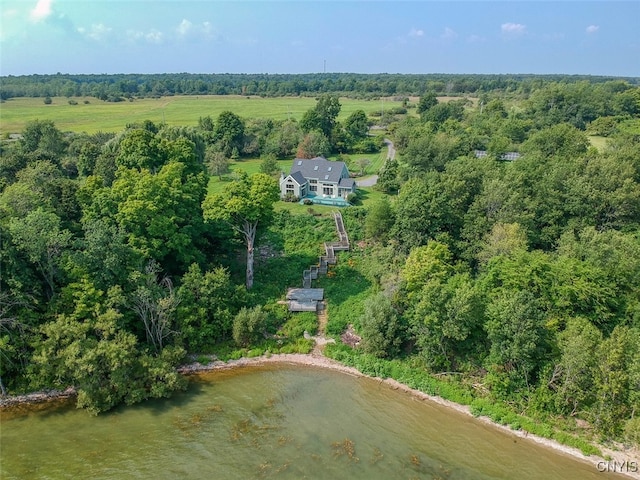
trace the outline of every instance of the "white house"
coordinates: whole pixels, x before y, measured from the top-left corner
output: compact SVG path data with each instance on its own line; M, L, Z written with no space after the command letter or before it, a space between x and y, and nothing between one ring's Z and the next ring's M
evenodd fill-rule
M356 189L355 181L349 177L349 172L344 162L330 161L322 157L318 157L311 159L295 159L288 175L283 174L280 180L280 186L281 196L284 197L292 195L301 199L307 198L314 199L345 199L350 193L354 193Z

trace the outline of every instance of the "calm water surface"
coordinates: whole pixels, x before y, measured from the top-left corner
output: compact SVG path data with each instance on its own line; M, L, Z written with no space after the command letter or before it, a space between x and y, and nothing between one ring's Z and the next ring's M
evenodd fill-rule
M253 367L207 374L192 383L189 391L167 400L155 401L93 417L66 404L38 412L19 410L2 413L0 440L0 478L7 479L307 479L521 479L578 480L622 478L598 472L594 466L558 454L440 406L418 400L377 381L323 369L280 365L264 367Z

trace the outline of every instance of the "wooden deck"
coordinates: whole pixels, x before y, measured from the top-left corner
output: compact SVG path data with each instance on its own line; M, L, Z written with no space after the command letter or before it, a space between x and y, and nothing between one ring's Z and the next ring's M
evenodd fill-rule
M295 312L300 311L310 311L314 312L317 311L318 303L322 301L324 297L324 289L318 288L292 288L287 291L286 297L289 308L289 311Z

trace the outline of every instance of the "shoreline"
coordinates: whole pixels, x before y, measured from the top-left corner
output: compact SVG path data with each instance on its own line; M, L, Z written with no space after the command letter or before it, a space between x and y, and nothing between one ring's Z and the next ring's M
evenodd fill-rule
M597 456L586 456L578 449L564 445L554 440L546 438L520 430L513 430L507 426L499 424L487 417L473 417L469 406L456 403L437 396L430 395L410 387L391 378L384 379L364 374L355 368L344 365L323 355L311 353L312 354L278 354L225 361L215 360L205 365L196 362L178 367L177 371L186 376L224 370L229 370L244 367L254 367L272 364L284 364L308 366L329 369L353 376L374 379L386 384L392 389L401 391L424 401L435 403L462 414L475 418L484 423L521 439L529 440L550 449L560 454L567 455L579 461L587 462L597 469L599 465L613 465L613 461L620 469L623 462L636 462L636 471L618 471L614 472L623 477L640 480L640 457L636 451L615 451L603 446L598 445L604 455L611 457L609 461ZM37 392L31 394L0 398L0 411L5 408L28 404L36 404L74 397L78 393L72 386L63 391L53 390Z
M472 414L469 406L456 403L437 396L430 395L410 387L391 378L374 377L367 375L352 367L347 366L325 356L313 354L278 354L226 361L214 361L206 365L195 363L183 366L177 370L186 375L195 375L214 371L274 364L285 364L309 366L329 369L353 376L374 379L386 384L394 390L398 390L413 396L421 400L438 404L447 408L476 419L485 424L522 439L528 440L559 453L590 464L596 469L601 465L606 464L607 460L598 456L586 456L578 449L564 445L554 440L546 438L521 430L513 430L509 427L495 422L488 417L483 416L477 417ZM622 463L636 462L638 467L636 472L615 471L622 478L629 478L640 480L640 456L631 456L639 452L615 451L603 446L599 445L604 455L611 456L610 464L615 461L619 468Z

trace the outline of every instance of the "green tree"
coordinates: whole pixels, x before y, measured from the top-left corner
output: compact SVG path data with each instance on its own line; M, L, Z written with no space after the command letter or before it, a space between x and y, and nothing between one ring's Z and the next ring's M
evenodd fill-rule
M290 156L295 154L298 146L303 138L303 134L299 124L294 120L288 120L274 126L266 140L264 148L264 153L272 153L281 158Z
M378 189L388 194L395 193L400 189L400 182L398 176L399 170L398 161L395 159L387 159L382 168L379 174L378 182L376 186Z
M418 114L422 114L428 111L433 107L438 104L438 101L435 92L428 92L420 97L416 110Z
M344 127L346 131L353 141L357 141L366 137L368 133L368 122L366 114L363 110L355 110L344 122Z
M261 157L260 172L270 176L278 175L280 172L280 168L275 155L273 154L266 154Z
M60 219L57 215L39 208L29 213L26 217L20 219L16 218L11 219L9 223L9 231L17 249L25 254L29 260L36 268L46 282L48 297L52 298L56 291L56 282L61 272L60 265L61 257L70 244L73 235L67 230L62 229Z
M329 139L331 139L333 131L336 125L336 121L341 108L338 97L331 95L322 95L317 99L317 104L305 113L300 124L303 131L308 133L314 130L320 131Z
M206 149L205 159L206 165L208 170L211 175L217 175L221 179L223 175L230 172L229 164L230 162L226 155L221 151L211 147Z
M365 222L365 228L366 236L379 241L385 244L394 222L394 213L387 197L384 196L369 208Z
M445 371L456 368L458 362L475 349L480 342L484 312L480 292L473 283L469 274L455 274L448 277L437 275L431 275L421 289L412 295L412 301L406 313L410 320L413 336L423 358L431 369Z
M405 283L405 287L408 292L413 292L419 290L430 281L435 279L441 282L453 272L453 257L447 245L436 241L429 241L426 245L412 249L406 260L402 273L402 277Z
M511 383L507 391L522 388L529 389L533 384L537 370L544 358L546 347L546 336L544 328L544 314L539 303L529 291L510 291L496 297L490 301L487 307L487 319L485 327L490 344L490 354L488 359L492 370L499 373L504 373Z
M625 425L624 422L633 415L639 406L637 390L638 384L638 371L640 363L640 332L636 329L629 328L624 326L616 326L610 336L599 344L599 348L596 353L595 388L596 401L593 412L596 429L602 434L608 437L613 437L621 433Z
M274 203L279 199L280 192L276 181L267 175L260 173L249 177L245 172L241 172L238 179L227 185L222 193L207 196L203 204L204 218L210 220L217 220L226 222L231 228L242 236L247 249L246 274L246 286L249 290L253 286L254 268L254 251L257 228L268 222L272 216Z
M147 264L144 272L140 277L139 284L132 296L132 309L144 326L147 343L152 346L156 353L161 351L165 346L165 340L173 336L177 333L174 328L175 324L176 310L180 300L174 289L172 280L167 276L160 274L160 267L156 262L152 261Z
M162 167L158 173L154 175L147 170L139 171L127 169L120 170L112 188L105 191L108 203L115 207L114 218L117 225L129 234L129 244L144 258L158 260L167 271L180 271L201 258L201 253L198 246L203 244L204 225L201 204L205 197L207 181L204 174L191 175L187 173L188 167L180 162L170 162ZM100 208L98 194L93 202L94 208Z
M319 131L311 131L304 136L297 148L296 157L306 159L314 158L318 156L327 156L330 152L331 148L327 137Z
M219 116L214 128L214 138L219 148L227 157L231 156L234 150L238 152L242 149L244 141L245 123L239 116L230 111L222 111Z
M364 175L365 171L366 171L367 167L371 165L371 160L367 158L363 157L356 159L354 163L356 164L359 170L359 174L360 176Z
M493 225L491 232L485 238L478 256L479 261L483 264L487 263L494 257L502 255L509 256L515 252L527 251L527 240L526 233L519 224L515 223L511 224L497 223Z
M67 143L62 132L56 128L54 122L50 120L34 120L27 122L20 141L20 145L23 151L27 153L41 153L46 157L58 161L65 151L67 147Z
M128 168L141 170L146 169L153 173L157 172L167 160L167 156L155 134L147 129L138 128L126 132L119 145L118 153L116 159L116 165Z
M523 153L528 154L538 153L547 158L554 156L569 158L574 158L586 153L589 141L585 134L571 125L566 124L557 124L539 131L531 135L523 144L521 149Z
M233 285L228 270L218 267L204 273L197 264L192 264L188 270L182 278L182 283L177 292L180 303L177 308L177 329L187 350L193 352L203 351L217 342L229 339L232 333L233 319L244 299L244 289Z
M399 352L399 348L402 342L402 329L398 315L391 301L384 293L380 292L366 300L364 306L364 313L361 317L359 322L361 327L360 331L363 337L362 344L362 349L366 352L374 355L380 358L393 357Z
M233 339L238 346L246 347L256 342L264 336L266 325L267 315L259 305L249 309L244 307L235 315L233 322Z
M597 366L597 359L594 354L603 340L602 334L588 320L580 318L569 319L566 329L559 336L558 340L560 351L560 357L554 369L552 377L549 381L549 385L555 392L555 399L556 407L563 414L574 415L582 412L592 404L595 398L595 374Z
M132 404L150 398L168 397L173 391L186 387L186 381L174 368L184 357L184 351L177 348L166 348L158 355L150 355L140 350L135 336L119 328L122 316L101 291L97 290L87 281L70 286L71 298L75 298L76 305L73 313L60 315L54 320L43 325L41 329L42 337L36 344L30 372L30 377L35 388L66 388L74 385L78 392L77 405L95 414L108 410L121 403Z

